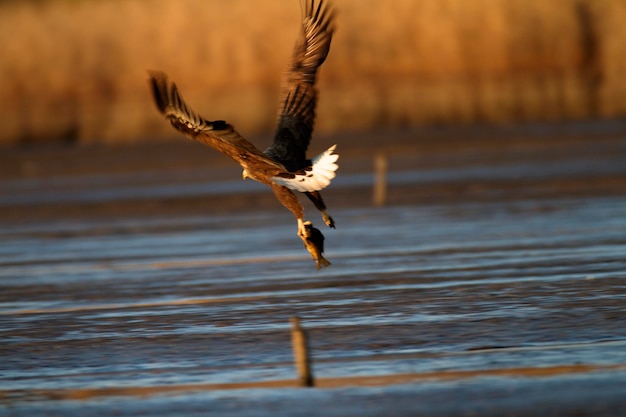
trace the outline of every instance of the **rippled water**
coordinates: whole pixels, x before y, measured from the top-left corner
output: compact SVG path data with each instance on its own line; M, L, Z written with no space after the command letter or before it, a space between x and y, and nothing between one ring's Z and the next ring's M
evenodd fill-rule
M127 217L4 223L0 232L0 353L0 412L9 415L103 415L192 415L209 413L220 415L314 415L317 406L332 407L336 414L376 415L391 409L407 415L420 411L436 415L490 413L513 409L530 416L538 405L565 413L583 409L583 415L617 415L626 405L623 394L626 381L626 195L574 195L567 193L546 198L499 199L374 207L347 207L331 210L339 229L324 231L331 267L317 272L282 210L218 215ZM291 316L299 316L309 336L319 390L295 389L289 329ZM562 164L564 176L577 175L591 165L591 172L626 175L626 165L595 163L585 159ZM30 182L4 184L20 191L3 201L4 205L39 201L65 198L63 194L39 194ZM444 170L436 175L407 171L389 176L391 185L413 186L445 180ZM97 198L126 198L114 180L105 193L97 189ZM346 174L344 189L361 181L358 174ZM89 193L70 199L91 199Z

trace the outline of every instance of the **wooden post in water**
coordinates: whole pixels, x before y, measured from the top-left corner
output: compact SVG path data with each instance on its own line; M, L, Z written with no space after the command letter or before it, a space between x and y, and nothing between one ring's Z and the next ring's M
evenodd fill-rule
M373 195L373 202L375 206L380 207L384 206L386 202L387 180L387 158L385 154L381 153L376 153L374 161L374 167L375 173Z
M291 331L294 359L295 364L298 376L299 385L303 387L314 387L314 380L311 368L311 362L308 347L308 343L306 331L300 327L299 317L294 316L290 320L292 327Z

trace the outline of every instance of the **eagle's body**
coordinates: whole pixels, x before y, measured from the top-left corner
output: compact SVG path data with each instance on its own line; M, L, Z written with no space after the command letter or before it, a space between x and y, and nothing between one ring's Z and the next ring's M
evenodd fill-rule
M326 207L319 191L329 185L338 167L336 163L338 156L334 153L335 145L313 159L307 159L306 154L313 129L317 96L315 85L317 70L325 60L329 50L334 28L332 24L333 15L321 0L315 8L315 0L302 0L304 4L302 30L295 47L292 60L285 73L281 88L281 94L276 133L273 142L263 153L236 132L232 126L224 121L208 121L189 108L180 95L175 84L170 82L164 72L150 71L150 82L155 101L159 110L175 128L193 139L215 148L238 162L243 167L243 178L250 178L269 186L279 201L294 214L298 223L298 234L318 265L326 266L330 263L323 258L323 235L308 222L305 226L303 208L293 191L304 192L322 214L324 222L334 229L334 221L326 212ZM312 240L311 230L317 231Z

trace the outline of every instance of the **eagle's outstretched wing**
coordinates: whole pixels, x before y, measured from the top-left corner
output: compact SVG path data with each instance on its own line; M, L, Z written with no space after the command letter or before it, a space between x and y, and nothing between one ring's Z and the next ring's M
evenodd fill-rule
M310 163L306 158L306 151L310 141L314 123L317 98L317 92L315 86L317 71L325 60L329 51L334 29L333 22L333 12L320 0L316 7L316 0L302 0L303 18L301 33L296 43L291 62L284 74L281 89L277 131L273 143L265 150L265 154L284 165L289 171L293 172L307 167Z
M196 113L186 104L178 91L176 84L169 81L165 73L158 71L149 71L150 78L149 80L154 99L160 112L169 120L174 127L192 139L213 147L227 155L239 163L255 177L259 180L265 179L269 181L272 177L288 175L284 166L277 162L270 159L252 144L237 133L232 126L224 121L208 121Z
M318 68L325 60L329 50L333 32L333 14L321 1L315 6L317 0L302 0L304 15L301 35L296 44L291 64L287 70L282 84L278 128L273 144L263 153L237 133L232 126L224 121L208 121L189 108L180 95L175 84L170 82L164 72L150 71L150 86L158 109L176 129L193 139L213 147L231 157L244 168L244 178L248 176L271 187L278 200L297 217L298 234L319 268L330 264L323 256L323 235L308 222L304 222L304 210L293 190L302 191L312 200L327 225L334 228L334 221L326 212L326 207L318 190L327 186L335 175L337 157L334 145L311 161L306 161L306 153L313 129L317 94L314 86Z

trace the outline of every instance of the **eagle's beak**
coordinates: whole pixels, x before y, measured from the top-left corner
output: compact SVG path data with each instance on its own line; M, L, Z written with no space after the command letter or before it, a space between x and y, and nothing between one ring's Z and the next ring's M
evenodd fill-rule
M242 173L242 179L245 180L248 178L248 174L246 169L244 169Z

